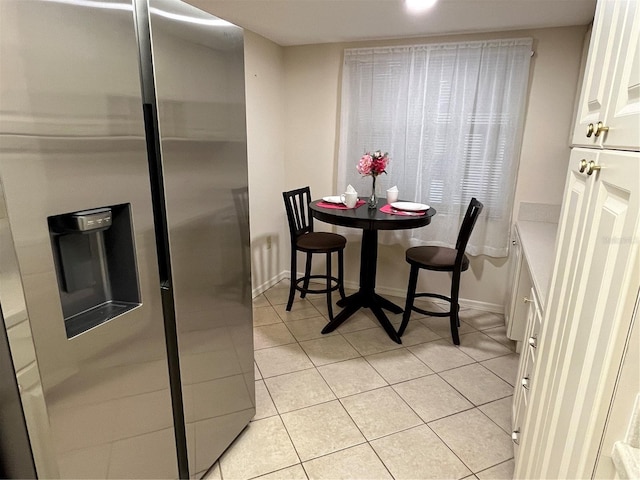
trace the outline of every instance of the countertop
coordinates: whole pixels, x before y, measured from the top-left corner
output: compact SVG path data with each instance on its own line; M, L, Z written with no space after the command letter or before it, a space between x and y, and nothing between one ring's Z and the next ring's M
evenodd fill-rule
M557 223L517 220L516 225L521 243L523 254L529 267L533 285L539 300L541 308L544 312L552 274L554 257L556 237L558 225Z

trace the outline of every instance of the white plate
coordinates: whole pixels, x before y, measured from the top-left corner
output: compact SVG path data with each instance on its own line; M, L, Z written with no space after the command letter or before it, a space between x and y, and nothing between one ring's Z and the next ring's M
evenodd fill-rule
M341 204L343 203L340 196L327 196L322 198L323 200L324 201L330 203Z
M428 210L430 208L428 205L419 203L409 202L392 202L391 206L396 209L406 211L411 211L415 212Z

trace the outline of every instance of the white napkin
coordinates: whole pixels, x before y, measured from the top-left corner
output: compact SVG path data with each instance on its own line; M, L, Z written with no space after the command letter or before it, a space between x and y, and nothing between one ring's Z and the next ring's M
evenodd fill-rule
M344 193L357 193L353 186L350 184L346 187L346 192Z
M386 191L394 192L397 192L398 191L398 187L396 186L394 186L390 188Z

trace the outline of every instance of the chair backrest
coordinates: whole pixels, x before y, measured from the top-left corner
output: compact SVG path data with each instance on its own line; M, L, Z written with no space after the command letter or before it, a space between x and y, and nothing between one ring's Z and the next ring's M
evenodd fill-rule
M462 223L456 243L457 256L456 259L456 265L461 264L464 253L478 217L483 208L483 204L474 197L471 200L469 204L464 218Z
M309 206L311 199L310 187L306 187L286 192L283 192L283 196L288 222L290 234L293 241L301 235L313 231L313 221Z

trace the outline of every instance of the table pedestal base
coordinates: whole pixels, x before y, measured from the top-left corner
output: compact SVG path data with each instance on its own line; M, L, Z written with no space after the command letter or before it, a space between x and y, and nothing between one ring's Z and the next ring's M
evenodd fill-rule
M373 313L390 338L398 344L402 343L400 338L384 312L383 308L395 314L402 313L403 309L390 301L375 293L375 288L378 239L377 230L364 229L361 250L360 291L337 302L338 306L344 307L342 311L322 329L322 333L328 333L334 330L360 308L370 308Z
M322 330L323 334L331 332L339 326L360 308L370 308L373 313L390 338L399 344L403 343L392 325L383 310L384 309L396 314L402 313L403 309L392 302L373 292L366 292L361 290L356 293L345 298L337 302L338 306L345 308L337 315Z

